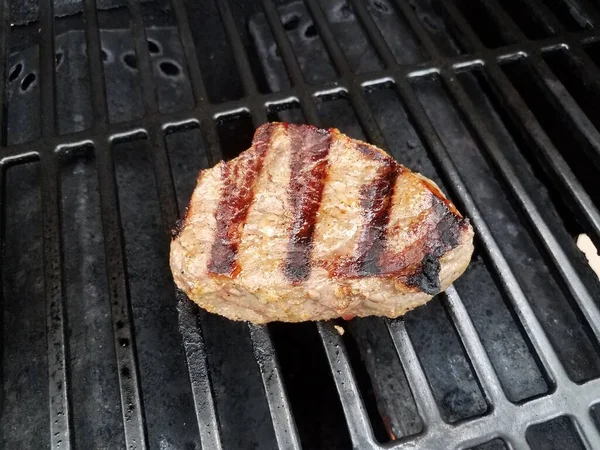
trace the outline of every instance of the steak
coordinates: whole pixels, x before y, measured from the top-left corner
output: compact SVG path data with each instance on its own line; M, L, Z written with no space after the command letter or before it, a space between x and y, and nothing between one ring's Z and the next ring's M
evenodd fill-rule
M399 164L377 147L345 136L336 129L320 129L313 126L271 122L257 129L251 147L236 158L200 172L187 212L175 231L170 254L171 269L177 286L202 308L232 319L263 323L274 321L292 322L372 315L396 317L424 303L449 286L466 269L473 251L473 232L469 223L433 182Z

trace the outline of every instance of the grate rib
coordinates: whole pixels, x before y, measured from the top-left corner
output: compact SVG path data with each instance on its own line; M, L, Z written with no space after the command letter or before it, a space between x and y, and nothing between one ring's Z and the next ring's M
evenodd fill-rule
M0 0L0 67L3 69L0 69L0 146L6 146L5 109L4 105L5 97L5 82L6 72L8 69L8 44L11 28L9 22L9 5L8 0Z
M346 350L342 340L331 322L317 322L317 328L323 344L345 415L351 439L355 448L360 449L371 449L379 447L374 438L370 422L352 370Z
M541 215L533 201L526 191L501 150L495 145L492 134L478 118L476 109L460 84L454 79L444 78L445 84L466 117L469 124L478 137L480 144L491 157L513 194L518 200L530 223L542 240L545 248L562 276L564 282L582 310L597 340L600 340L600 312L580 277L554 236L550 228Z
M254 356L259 366L273 424L276 440L280 449L285 449L296 450L301 448L300 439L287 397L279 364L277 360L270 334L266 326L249 324L250 333L252 341Z
M128 0L128 5L130 14L130 18L136 54L140 70L139 71L142 87L144 102L144 109L146 114L156 114L158 111L158 104L156 100L153 78L153 73L143 20L140 3L135 0Z
M42 194L44 281L47 314L46 333L48 345L49 406L50 410L50 441L52 449L71 448L72 444L72 421L69 401L70 391L70 380L68 375L67 360L68 350L65 331L67 319L62 286L60 214L59 209L59 188L57 178L56 160L51 149L47 149L51 151L42 153Z
M495 408L504 408L508 400L503 390L499 379L490 360L464 304L454 286L450 286L444 293L445 302L471 362L480 381L489 403Z
M231 8L227 0L220 0L216 2L224 25L228 40L232 48L234 58L246 96L248 97L251 104L250 111L254 124L256 127L268 121L264 104L257 99L259 93L244 46L237 28Z
M96 143L96 156L100 197L106 263L114 337L115 352L117 364L125 442L127 449L147 449L147 438L144 423L144 414L139 377L139 369L137 359L137 348L135 344L131 307L125 272L125 263L123 251L123 241L115 175L111 149L107 143L101 141ZM132 343L128 346L123 346L118 343L125 339ZM129 377L124 375L129 370Z
M70 381L68 377L67 358L68 350L65 331L67 320L62 287L61 246L58 175L56 166L57 162L52 148L40 148L42 167L42 193L44 284L47 314L46 333L48 345L49 406L50 410L50 444L52 449L64 448L71 449L72 429L69 396ZM54 39L54 17L53 4L49 2L40 2L40 47L39 51L40 77L41 133L43 137L55 135L55 94Z
M489 228L458 172L440 138L411 87L408 80L402 80L398 83L399 93L420 135L448 181L448 185L452 187L454 198L459 199L467 215L471 220L485 252L495 271L500 278L502 286L511 300L550 378L554 381L558 378L565 379L566 375L558 358L526 298L508 263L504 257Z
M91 97L94 120L95 127L103 127L107 121L108 115L104 79L104 67L101 54L101 41L97 11L96 0L84 0L84 24L86 28L86 39L88 55L88 64L91 83Z
M414 393L413 398L426 429L436 428L444 425L433 394L425 373L419 361L402 319L395 319L397 320L387 321L387 326L395 348L403 366L412 392Z
M275 7L271 0L262 0L261 3L267 20L272 32L283 61L294 86L294 88L298 90L300 98L300 106L306 120L310 123L317 124L319 121L318 112L312 96L307 87L300 67L297 60L292 46L287 36Z
M184 0L172 0L178 30L182 46L190 77L190 81L194 95L196 105L203 102L207 101L207 93L201 72L193 37L183 1Z

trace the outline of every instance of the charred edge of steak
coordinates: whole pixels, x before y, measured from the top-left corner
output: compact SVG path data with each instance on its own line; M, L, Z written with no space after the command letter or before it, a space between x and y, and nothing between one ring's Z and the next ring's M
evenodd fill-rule
M432 295L437 295L440 291L440 282L439 275L441 268L439 258L432 254L426 254L420 265L414 273L408 277L405 284L410 287L414 287L427 294Z
M283 270L285 276L293 283L298 283L307 279L311 270L311 253L317 213L321 203L323 190L327 173L328 157L333 134L327 130L290 124L287 129L291 143L291 151L289 195L293 219L288 246L287 255Z
M172 239L177 239L180 235L185 225L186 216L185 214L182 218L177 220L174 227L171 229L171 233Z
M409 274L406 280L406 285L410 287L414 287L430 295L437 295L440 291L440 283L439 274L441 269L441 265L439 259L447 252L457 247L460 243L461 232L465 230L468 225L468 219L458 217L450 208L448 202L443 199L438 197L434 191L433 210L436 224L434 229L430 235L430 239L427 246L429 251L424 256L420 263L415 269L413 273Z
M254 198L256 181L262 168L274 128L273 124L268 124L259 128L255 134L253 142L254 149L241 155L236 159L223 164L222 173L223 186L218 206L215 213L216 223L216 234L211 251L211 257L208 267L209 273L234 277L242 270L237 263L237 256L241 235L240 231L246 220L249 210Z

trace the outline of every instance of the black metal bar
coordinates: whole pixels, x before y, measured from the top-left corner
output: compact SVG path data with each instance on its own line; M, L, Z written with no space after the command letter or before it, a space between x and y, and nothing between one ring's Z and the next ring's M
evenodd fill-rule
M48 346L48 360L50 427L50 441L52 449L70 449L72 445L72 430L70 405L69 401L70 387L67 364L68 348L66 338L66 325L67 319L62 286L62 259L59 191L56 162L53 148L40 148L41 166L44 267L44 285L47 313L46 334ZM39 46L41 125L41 134L46 137L54 135L56 122L55 106L54 25L54 14L52 0L40 2L40 42Z
M256 127L268 121L264 103L257 100L258 90L249 61L230 6L228 0L218 0L217 4L230 45L231 45L234 58L243 87L251 105L250 110L254 124Z
M219 423L214 400L214 395L209 371L205 344L198 314L198 307L181 293L178 300L179 318L179 327L183 340L195 409L202 448L208 449L221 450L222 446L219 428Z
M106 141L99 141L95 145L99 190L102 194L100 198L108 284L114 335L114 341L118 373L125 440L126 447L143 450L147 448L147 439L136 349L130 300L127 285L123 241L120 214L118 207L118 195L111 148ZM122 346L120 342L130 342L132 345Z
M252 341L254 356L259 366L273 424L276 440L280 449L286 449L295 450L301 448L300 439L287 397L286 390L284 385L280 367L276 357L270 334L265 326L249 324L250 333Z
M594 204L578 181L575 176L533 114L527 107L508 79L496 64L488 64L486 74L491 83L492 87L499 93L499 97L505 104L515 119L514 121L518 128L530 142L533 142L535 147L541 155L540 160L554 178L558 179L568 194L567 204L573 207L578 215L584 218L584 222L591 231L592 236L597 242L600 231L600 219Z
M453 285L442 294L451 317L471 361L478 361L473 367L485 393L489 403L496 409L506 407L508 400L503 390L499 379L482 343L464 304Z
M72 445L72 432L71 413L69 401L70 391L70 381L67 365L68 346L65 333L67 320L66 309L64 302L62 282L62 262L59 188L57 178L56 160L51 149L47 149L51 151L42 152L41 164L42 168L41 190L42 194L44 276L44 285L47 315L46 332L48 344L49 405L50 409L50 440L52 449L70 449Z
M533 228L540 237L548 253L551 257L558 271L562 276L564 282L583 312L596 339L600 342L600 312L584 284L553 234L549 226L542 217L533 201L528 194L500 148L496 146L491 132L478 118L477 110L457 80L443 77L445 84L466 118L471 128L475 133L480 144L491 157L498 170L512 192Z
M452 197L462 204L464 210L472 222L487 258L500 278L503 288L513 304L533 345L540 357L549 378L554 382L558 376L563 379L564 370L555 352L534 313L484 219L468 190L435 129L418 100L408 80L401 80L397 85L400 96L415 127L453 192Z
M345 83L348 90L348 96L351 103L356 114L357 119L368 138L370 142L382 148L387 148L387 144L379 126L372 114L363 94L363 88L356 80L345 58L341 49L329 27L325 15L316 0L307 0L306 5L311 15L320 34L322 40L337 70Z
M414 393L413 398L426 429L431 429L443 426L444 422L441 417L438 407L424 371L419 361L402 319L399 319L391 321L387 321L387 327L400 360L405 371L406 376L412 392Z
M96 0L84 0L84 22L86 29L86 37L88 57L88 62L91 85L91 93L92 107L94 118L94 124L98 127L104 125L108 120L108 114L105 89L104 76L104 67L101 52L102 46L96 4Z
M6 143L5 116L5 110L4 106L5 96L5 79L8 68L8 46L10 31L11 29L9 21L9 5L8 0L1 0L0 3L0 146L4 147Z
M276 9L271 0L262 0L262 6L266 17L283 60L294 87L298 91L300 99L300 106L307 121L311 123L315 124L319 121L317 108L313 100L313 96L305 81L291 44L284 29Z
M40 3L40 38L39 47L40 87L41 123L41 133L43 137L46 137L55 135L56 121L55 107L56 103L55 75L55 54L54 17L53 0L42 0Z
M346 350L341 337L330 322L317 322L317 329L322 340L331 370L341 402L354 448L361 449L373 449L378 447L373 435L371 425L354 376Z
M175 15L179 32L180 38L186 61L189 73L192 90L194 94L196 104L202 103L208 101L207 94L200 68L197 56L197 52L194 43L193 37L183 1L184 0L172 0Z

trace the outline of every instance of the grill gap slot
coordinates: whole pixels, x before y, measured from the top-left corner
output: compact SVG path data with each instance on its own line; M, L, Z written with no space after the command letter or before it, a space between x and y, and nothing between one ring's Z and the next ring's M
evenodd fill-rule
M83 448L93 448L101 442L111 448L125 446L121 417L121 408L114 347L114 341L105 266L104 251L96 166L93 148L86 146L61 154L61 215L64 267L65 304L69 320L67 329L71 399L73 415L74 445Z
M508 450L508 448L503 440L499 438L497 438L482 444L472 447L466 450Z
M469 314L508 399L513 402L519 402L548 393L550 383L546 378L543 368L515 313L480 256L475 256L464 275L454 283Z
M199 128L193 128L193 129L178 131L167 134L166 139L166 143L175 186L178 206L180 217L184 214L196 184L195 182L200 170L208 168L209 164L201 134Z
M269 327L280 364L285 385L301 439L304 448L348 448L352 446L342 408L320 338L313 323L308 322L294 324L272 323Z
M389 424L384 422L389 420L384 413L383 416L378 409L373 386L370 375L365 366L363 356L368 350L359 347L358 343L355 339L354 332L358 324L349 323L347 324L343 321L337 321L337 325L352 332L344 332L342 337L348 356L365 408L368 415L375 439L380 442L388 442L395 439L395 433L389 429ZM394 347L389 346L390 350Z
M567 449L584 449L584 446L572 420L566 416L562 416L552 420L531 426L526 430L526 439L529 445L538 450Z
M130 26L130 15L127 7L121 7L106 11L102 10L98 11L98 20L100 32L101 48L106 97L108 108L109 121L113 123L126 121L142 117L144 113L143 98L141 80L132 32Z
M221 431L223 448L277 448L271 419L258 366L254 358L247 323L231 321L223 317L201 311L200 315L208 356L208 364Z
M482 5L480 0L473 1L465 0L461 0L457 2L458 8L475 32L479 37L484 45L489 48L496 48L511 43L505 40L497 22L490 15L489 11Z
M488 406L475 375L470 365L455 329L452 324L438 296L425 305L408 313L404 317L406 328L427 378L439 408L442 419L447 422L452 423L484 414L487 410Z
M583 12L576 2L568 0L542 0L546 5L563 24L567 29L568 31L575 32L580 30L593 28L591 21Z
M259 2L255 0L246 2L229 1L236 25L236 29L240 34L253 76L259 92L264 93L275 92L292 87L284 65L281 59L280 52ZM299 20L290 22L287 25L293 24L297 28L299 24ZM295 15L290 19L296 19Z
M2 300L3 331L2 346L2 404L0 425L2 448L38 448L48 441L50 430L48 387L48 368L46 332L46 310L43 275L42 222L40 184L40 166L36 161L4 169L2 174L3 182L4 232L2 274L3 295Z
M190 387L180 335L173 331L178 329L178 315L171 275L168 266L168 245L163 231L153 172L146 140L133 140L116 144L112 149L124 238L129 292L135 330L135 343L124 340L118 343L123 346L134 346L137 350L148 441L151 448L167 445L184 447L198 441L198 432ZM128 367L123 367L120 373L126 378Z
M276 121L300 124L306 123L306 120L302 112L299 102L293 101L295 102L284 104L279 104L268 106L267 115L269 122L278 122Z
M417 411L415 403L403 369L384 322L379 318L370 318L356 319L345 323L340 321L339 326L346 330L343 337L357 382L363 396L363 400L370 418L376 439L380 442L386 442L420 433L424 426L422 420Z
M318 97L317 108L320 120L320 126L327 128L337 128L343 133L353 138L365 141L366 137L358 121L345 92L341 92L331 95L326 95Z
M218 16L218 11L214 0L199 2L191 0L184 0L185 8L188 15L197 56L206 87L209 100L216 103L243 98L244 92L240 78L244 74L238 74L228 40L225 34L222 22Z
M600 362L598 357L598 346L584 318L564 284L564 281L549 258L545 258L547 252L530 226L529 222L519 215L519 207L514 198L506 197L507 187L483 161L480 164L482 172L475 177L475 180L488 180L488 186L481 184L471 191L489 224L497 224L491 228L508 261L515 270L515 274L570 376L580 382L600 375ZM544 206L540 210L547 223L560 224L561 220L549 198L543 184L536 180L533 172L501 119L482 94L480 86L466 73L458 76L468 94L481 112L481 120L486 122L527 192L536 204ZM578 271L587 280L587 286L597 291L600 286L580 253L575 247L573 239L563 227L554 226L552 231ZM467 181L473 171L474 161L481 160L477 147L469 157L463 149L463 153L453 152L452 156ZM447 146L450 151L456 145L449 142ZM494 186L495 192L485 188ZM446 130L439 129L443 136ZM468 136L466 128L462 133ZM490 199L495 199L492 207Z
M587 73L584 64L576 59L571 53L566 50L562 49L543 53L543 57L559 80L563 84L595 126L599 129L600 123L600 112L597 111L597 102L600 93L594 81L590 81ZM598 158L600 163L600 154Z
M54 35L56 78L56 109L58 121L58 128L60 135L89 129L92 124L91 93L90 80L88 68L88 52L82 12L71 16L55 19L55 37Z
M330 27L352 71L361 74L381 70L383 65L361 26L350 4L345 1L329 0L321 0L320 3ZM380 5L384 4L381 0L377 0Z
M255 130L251 115L247 112L240 112L240 113L229 115L219 117L217 121L217 130L223 157L223 160L227 161L236 157L251 146L253 134Z
M388 0L369 0L366 5L368 10L388 45L396 60L400 64L410 64L419 62L428 59L420 43L408 24L406 18L396 9L396 5ZM420 17L426 17L425 14Z
M540 39L548 37L555 34L539 15L537 9L532 5L531 1L520 1L516 2L512 1L502 2L502 6L523 32L529 39Z
M597 403L590 408L590 413L595 424L599 431L600 429L600 403Z
M338 77L320 36L317 31L313 20L306 7L302 1L294 1L277 6L277 11L306 82L310 84L315 84L333 81ZM259 59L257 63L263 66L270 90L279 91L289 86L290 82L278 48L271 33L270 28L262 11L251 17L249 21L250 32L254 40Z
M6 112L2 126L6 128L5 140L8 145L29 142L39 138L41 133L40 110L41 105L39 84L39 34L40 22L36 22L23 26L12 26L9 34L7 67L10 68L5 87L4 107Z
M178 29L170 1L166 0L143 2L140 6L154 79L154 86L158 101L159 112L166 113L189 110L194 107L194 98L191 87Z

